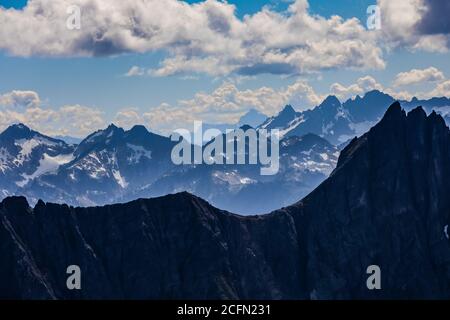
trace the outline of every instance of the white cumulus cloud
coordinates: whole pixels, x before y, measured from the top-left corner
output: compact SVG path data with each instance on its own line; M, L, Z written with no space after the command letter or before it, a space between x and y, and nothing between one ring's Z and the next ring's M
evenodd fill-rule
M398 73L393 82L393 86L403 86L421 83L424 82L435 82L445 80L445 76L444 76L443 72L434 67L430 67L425 69L413 69L409 71Z
M357 18L345 19L338 16L327 18L310 14L307 0L294 0L286 12L278 12L265 7L255 14L238 18L235 5L216 0L209 0L193 4L175 0L136 0L132 1L114 0L30 0L22 10L7 10L0 7L0 49L17 56L106 56L133 52L140 53L162 51L166 53L159 67L149 72L155 76L163 76L181 73L205 73L213 75L225 75L233 72L244 75L252 75L261 73L284 74L295 74L312 72L333 68L379 69L385 68L381 49L378 44L377 34L366 30ZM81 9L80 29L68 30L66 23L70 16L66 10L75 5ZM136 66L128 71L129 76L141 75L144 71Z
M295 105L298 110L307 109L318 105L325 97L317 93L306 81L299 80L291 85L277 90L269 87L263 87L251 90L250 89L242 90L238 89L234 83L226 82L221 85L211 93L197 93L192 99L186 100L180 100L177 104L173 105L165 103L151 109L143 115L152 128L156 128L165 133L169 133L178 128L183 128L191 124L195 121L201 121L209 123L236 123L242 115L246 113L249 109L253 108L267 115L272 115L280 111L283 106L287 104Z
M56 109L41 106L41 100L37 92L31 91L16 91L0 94L0 130L3 130L10 125L16 123L22 123L34 129L50 135L70 135L82 137L105 125L104 116L103 112L97 109L79 105L66 105Z

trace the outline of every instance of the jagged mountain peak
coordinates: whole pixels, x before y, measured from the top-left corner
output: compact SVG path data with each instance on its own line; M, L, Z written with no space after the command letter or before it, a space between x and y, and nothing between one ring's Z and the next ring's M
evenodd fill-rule
M31 154L32 150L40 146L46 146L56 152L56 150L61 148L66 151L72 148L67 143L62 140L47 136L37 131L32 130L27 126L23 124L13 124L0 134L0 142L4 148L6 148L13 153L22 151L27 154Z
M281 115L294 114L296 113L295 109L292 107L293 106L289 104L285 106L279 114Z
M9 196L0 201L0 208L23 208L21 209L29 208L29 204L26 197L22 196Z
M296 118L298 114L292 106L293 105L286 105L278 114L272 117L267 119L260 127L266 129L272 129L283 128L285 127L292 121Z
M97 145L100 145L113 140L120 140L124 134L125 130L111 123L107 128L99 130L93 133L88 136L79 144L78 149L82 150L83 149Z
M402 108L399 102L397 101L392 104L389 107L385 113L384 118L383 116L382 121L386 120L387 119L397 118L402 116L406 116L406 113Z
M119 127L118 128L115 124L111 123L104 131L106 133L111 133L115 134L120 133L118 134L122 134L126 131L123 128Z
M21 123L17 123L19 124L14 124L10 126L1 133L0 134L0 138L5 142L13 143L19 140L25 140L36 139L42 143L49 144L56 144L62 146L67 146L68 144L64 141L60 139L51 137L34 130L25 125Z
M14 139L19 139L30 138L35 135L38 134L37 132L32 130L28 127L21 123L17 123L19 124L14 124L5 129L0 135L1 136L5 138Z
M427 117L427 113L426 112L422 106L419 106L411 110L408 114L408 116L417 116L424 119Z
M423 107L419 106L408 112L403 109L400 102L396 101L389 107L380 121L365 134L362 137L353 139L349 144L341 153L336 170L338 170L345 163L357 153L359 149L363 150L368 148L368 144L372 144L372 152L383 153L390 152L386 149L382 150L389 140L391 146L393 141L397 143L400 150L404 145L418 146L422 146L426 143L431 144L431 141L427 141L431 136L431 132L438 132L437 135L441 135L441 139L448 139L450 133L443 117L434 111L427 115ZM419 141L408 141L415 139ZM376 151L373 146L376 146Z
M341 103L339 99L336 96L332 95L328 95L325 100L319 105L319 107L330 106L336 107L341 105Z

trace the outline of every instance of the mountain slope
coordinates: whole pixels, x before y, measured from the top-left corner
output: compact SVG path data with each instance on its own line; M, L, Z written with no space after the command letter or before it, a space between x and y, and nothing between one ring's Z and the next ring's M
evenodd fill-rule
M351 283L371 264L380 265L382 272L383 290L378 294L382 297L397 298L450 298L450 243L446 232L450 219L450 203L447 193L450 187L450 133L442 118L434 113L429 116L420 108L415 109L407 115L396 102L388 110L382 121L361 138L353 140L342 152L336 170L322 185L290 210L308 216L313 216L307 230L316 240L309 245L308 253L310 269L308 277L316 295L323 298L366 296L367 292L363 286L356 286Z
M17 124L11 126L0 134L0 196L14 193L18 188L26 185L33 179L47 173L52 173L56 171L59 166L72 160L75 147L67 144L63 141L46 136L30 129L22 124Z
M185 193L147 200L142 199L125 204L92 208L71 208L67 206L39 203L31 210L24 198L9 198L0 203L0 252L4 263L0 264L0 295L9 298L62 298L213 299L232 298L273 299L384 299L450 298L450 241L446 232L450 221L450 179L450 132L441 117L434 113L428 117L420 107L406 115L397 102L391 106L382 120L364 136L354 140L343 150L337 167L330 177L302 201L264 216L241 217L216 209L201 199ZM78 263L83 271L83 291L68 291L65 287L67 265ZM366 268L377 264L381 269L381 290L368 290Z
M74 153L74 160L60 167L55 174L42 176L30 183L22 192L35 202L39 198L57 202L64 202L74 205L92 205L110 203L131 190L150 184L170 168L174 166L170 159L170 154L174 144L169 138L150 133L144 126L136 126L127 131L112 125L104 130L100 130L90 135L79 144Z

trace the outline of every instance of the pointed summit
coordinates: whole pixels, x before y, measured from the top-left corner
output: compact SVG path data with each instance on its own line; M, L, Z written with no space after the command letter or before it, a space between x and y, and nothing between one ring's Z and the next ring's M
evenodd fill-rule
M118 127L113 123L111 123L105 130L105 131L109 131L113 130L114 131L120 128Z
M295 115L296 113L295 109L290 105L286 105L283 110L279 113L279 116L286 116Z
M266 122L261 125L262 128L269 129L285 128L292 121L296 118L298 114L297 113L291 105L286 105L282 111L275 116L270 118L266 120Z
M4 131L13 131L17 132L22 131L28 132L32 130L31 129L22 123L19 123L11 125Z
M119 127L118 128L115 124L111 123L104 131L108 138L110 138L113 136L114 136L119 133L119 134L123 134L125 132L123 128Z
M336 107L341 105L341 103L337 97L333 95L329 95L320 105L321 107L326 106L331 106Z
M395 101L395 102L391 104L385 113L382 119L378 124L377 126L378 126L385 123L396 122L396 125L400 125L399 124L402 118L406 118L406 113L402 108L399 101Z
M411 117L420 119L425 120L427 117L427 115L425 111L422 106L419 106L415 108L408 113L408 117Z
M7 138L14 139L20 139L29 138L36 134L36 132L35 132L25 125L21 123L17 123L19 124L14 124L8 127L4 132L0 134L0 136Z
M402 109L399 101L395 101L394 103L390 105L385 114L385 117L389 117L394 115L398 115L405 112Z
M430 121L436 128L440 128L442 129L447 128L447 126L443 117L434 110L433 110L429 116L428 117L428 121Z

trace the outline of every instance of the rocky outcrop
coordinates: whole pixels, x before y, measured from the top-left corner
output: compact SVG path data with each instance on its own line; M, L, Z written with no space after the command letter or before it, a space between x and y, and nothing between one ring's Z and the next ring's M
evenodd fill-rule
M216 209L203 200L186 193L101 207L77 208L40 202L32 210L24 197L7 198L0 205L0 296L4 298L41 299L102 299L106 298L147 299L335 299L450 298L450 243L447 232L450 212L450 132L441 117L433 113L428 117L420 107L406 114L396 102L389 109L381 122L360 138L354 140L342 151L337 168L328 179L302 201L267 215L244 217ZM82 271L82 289L71 291L66 288L66 267L73 264L79 265ZM366 269L371 265L378 265L381 270L381 290L368 290Z

